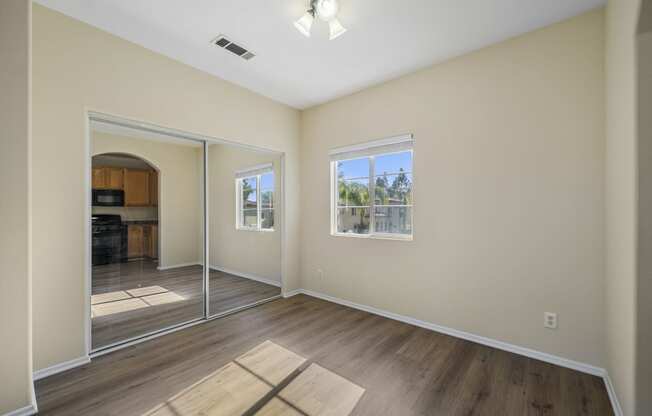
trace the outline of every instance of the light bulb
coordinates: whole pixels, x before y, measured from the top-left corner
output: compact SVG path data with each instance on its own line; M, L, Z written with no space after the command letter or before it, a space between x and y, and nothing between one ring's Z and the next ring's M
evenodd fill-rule
M318 0L316 6L316 12L320 19L328 22L335 18L339 10L339 6L337 0Z
M330 38L328 39L332 40L338 37L343 34L348 30L342 26L338 19L335 18L329 21Z
M312 14L307 11L301 18L294 22L294 26L303 34L307 37L310 37L310 33L312 24L313 24L314 18Z

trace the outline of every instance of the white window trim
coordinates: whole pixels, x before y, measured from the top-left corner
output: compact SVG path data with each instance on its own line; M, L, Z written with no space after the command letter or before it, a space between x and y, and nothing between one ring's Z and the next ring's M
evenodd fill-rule
M346 237L366 239L413 241L414 229L414 156L414 139L412 134L408 134L334 149L329 152L330 159L331 197L330 209L331 213L331 236L338 237ZM410 234L387 233L375 232L375 156L406 152L408 150L412 155L412 201L410 213L411 217L412 230ZM356 159L369 157L369 181L370 221L368 234L344 233L337 231L337 214L339 197L338 193L337 162Z
M273 167L271 163L253 167L248 169L236 171L235 177L236 207L236 222L235 224L236 230L242 231L261 232L275 232L275 226L271 228L262 228L261 213L263 209L261 205L261 176L271 173L274 174ZM247 226L242 225L242 206L243 202L242 197L242 180L248 178L252 178L256 177L256 198L257 222L255 227ZM275 214L276 208L273 200L271 209ZM276 192L276 188L274 183L273 198L275 198ZM276 176L274 175L274 182L276 181ZM276 220L273 224L276 225Z

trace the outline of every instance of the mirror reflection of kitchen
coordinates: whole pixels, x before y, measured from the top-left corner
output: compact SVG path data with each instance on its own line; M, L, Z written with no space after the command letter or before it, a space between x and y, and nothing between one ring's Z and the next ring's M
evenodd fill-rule
M92 350L102 349L195 320L204 317L203 216L203 143L100 122L93 121L91 125L92 154L91 165L92 199L91 217L92 241L91 340Z
M93 266L113 264L124 262L131 258L147 259L154 263L158 261L158 171L141 158L127 154L113 153L105 153L92 157L92 218L94 227ZM130 238L134 244L127 245Z

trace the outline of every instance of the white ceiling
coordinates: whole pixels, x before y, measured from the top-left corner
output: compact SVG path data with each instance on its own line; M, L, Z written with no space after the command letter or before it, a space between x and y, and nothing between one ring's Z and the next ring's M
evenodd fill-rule
M604 4L606 0L340 0L340 20L350 31L330 42L326 23L315 21L312 38L302 36L291 24L306 10L308 0L35 0L39 3L150 49L294 107L305 108L345 95L430 65L579 14ZM210 41L221 33L257 54L250 62L211 45Z

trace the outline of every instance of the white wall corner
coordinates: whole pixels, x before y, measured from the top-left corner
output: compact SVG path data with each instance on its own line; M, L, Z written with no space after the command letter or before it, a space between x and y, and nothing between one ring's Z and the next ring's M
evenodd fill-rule
M283 297L285 298L289 298L300 294L305 293L303 289L294 289L296 290L292 290L283 292Z

